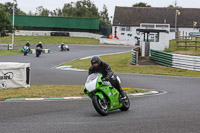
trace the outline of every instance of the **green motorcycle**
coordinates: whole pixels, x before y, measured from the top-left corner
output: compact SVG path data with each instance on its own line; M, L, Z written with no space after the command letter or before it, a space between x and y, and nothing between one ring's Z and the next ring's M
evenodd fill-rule
M30 50L30 47L24 46L22 51L23 51L25 57L29 52Z
M123 111L127 111L128 110L130 106L130 102L128 96L126 96L126 99L121 99L121 97L118 90L113 87L108 81L104 82L101 80L102 76L102 74L98 73L94 73L90 75L89 75L85 84L84 91L85 94L89 94L88 95L92 100L93 105L95 109L100 115L104 116L108 114L110 110L111 111L114 110L119 109ZM120 83L119 77L118 80Z

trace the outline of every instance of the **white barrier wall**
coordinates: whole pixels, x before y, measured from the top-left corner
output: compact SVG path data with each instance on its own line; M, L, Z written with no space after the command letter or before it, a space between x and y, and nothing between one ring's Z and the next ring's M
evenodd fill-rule
M100 39L103 35L96 34L92 33L82 32L69 32L71 38L72 37L84 37L96 39L100 40Z
M15 33L15 35L28 36L50 36L51 34L51 32L62 32L60 31L31 31L21 30L17 30ZM103 35L91 33L83 32L69 32L71 38L72 37L84 37L96 39L100 40L100 39Z
M119 44L126 45L130 45L135 46L135 41L131 40L124 40L118 39L120 40L113 38L115 39L101 38L100 39L100 43L105 44L116 44L121 45Z
M8 44L0 44L0 50L8 50Z
M30 63L23 63L7 62L0 62L0 89L16 88L23 87L30 87Z

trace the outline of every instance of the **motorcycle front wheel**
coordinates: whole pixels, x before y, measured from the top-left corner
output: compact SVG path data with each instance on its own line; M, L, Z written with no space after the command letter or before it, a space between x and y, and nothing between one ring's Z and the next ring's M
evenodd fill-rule
M24 56L28 55L27 54L26 50L24 53Z
M126 95L127 98L123 100L123 106L119 109L122 111L127 111L130 107L130 102L128 96Z
M37 50L36 53L36 57L39 57L40 54Z
M106 99L102 100L98 97L100 96L94 95L92 98L92 102L95 109L100 115L105 116L109 113L109 107L108 103Z

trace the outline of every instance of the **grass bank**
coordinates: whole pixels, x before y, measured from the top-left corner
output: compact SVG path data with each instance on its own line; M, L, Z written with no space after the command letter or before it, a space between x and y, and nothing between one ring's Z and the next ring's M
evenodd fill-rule
M200 72L192 71L188 70L178 69L162 66L157 65L147 66L139 66L131 65L131 52L129 52L125 53L112 55L101 56L101 59L109 64L114 72L125 73L131 73L144 74L163 75L177 76L196 77L200 77ZM73 68L83 69L88 70L88 69L90 66L90 59L87 59L83 60L76 60L69 62L68 62L63 65L72 65Z
M59 44L63 43L68 44L88 44L95 45L100 44L99 41L100 40L88 38L74 37L65 37L49 36L15 36L15 44L18 45L24 45L28 40L30 43L31 44L38 44L38 42L42 42L44 44ZM11 36L8 36L0 38L0 44L11 44L12 38Z
M170 43L169 48L164 50L166 52L178 54L188 55L195 56L200 56L200 50L199 47L196 51L194 47L186 47L188 48L182 47L177 47L176 41L175 40L171 40ZM194 44L195 43L191 44L194 45Z
M15 49L11 50L0 50L0 56L10 55L14 55L23 54L21 51L21 49Z
M77 85L31 85L31 87L27 88L8 89L4 89L0 90L0 100L4 100L10 98L43 98L56 97L60 97L77 96L86 96L83 92L83 86ZM124 90L128 93L137 93L148 92L148 90L137 89L133 88L124 88Z

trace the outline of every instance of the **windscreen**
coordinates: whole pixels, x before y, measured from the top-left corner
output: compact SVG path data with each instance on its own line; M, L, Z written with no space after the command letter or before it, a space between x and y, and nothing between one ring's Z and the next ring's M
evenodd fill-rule
M89 75L86 82L85 86L88 91L90 92L96 89L96 83L99 76L99 73L94 73L90 75Z

